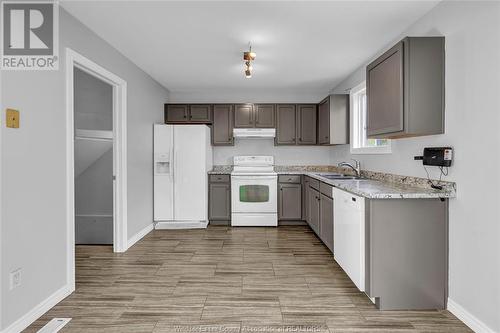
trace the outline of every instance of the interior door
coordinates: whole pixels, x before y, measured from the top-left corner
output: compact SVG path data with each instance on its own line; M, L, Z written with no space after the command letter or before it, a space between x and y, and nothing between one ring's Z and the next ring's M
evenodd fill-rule
M208 212L207 199L208 198L206 167L206 143L207 127L204 125L180 125L174 127L174 191L175 195L174 200L174 219L177 221L206 221Z

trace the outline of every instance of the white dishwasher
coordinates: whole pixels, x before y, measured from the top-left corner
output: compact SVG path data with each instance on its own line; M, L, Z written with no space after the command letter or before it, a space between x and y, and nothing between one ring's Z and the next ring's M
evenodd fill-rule
M333 190L334 210L334 255L335 259L351 279L360 291L365 291L365 199L334 187Z

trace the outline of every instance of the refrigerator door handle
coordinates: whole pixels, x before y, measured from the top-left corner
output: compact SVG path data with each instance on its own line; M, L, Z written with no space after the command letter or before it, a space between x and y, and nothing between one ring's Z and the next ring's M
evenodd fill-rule
M169 171L170 179L173 179L173 174L174 168L172 164L173 164L174 160L174 155L173 157L174 152L173 145L170 149L170 153L169 154L170 158L169 167Z

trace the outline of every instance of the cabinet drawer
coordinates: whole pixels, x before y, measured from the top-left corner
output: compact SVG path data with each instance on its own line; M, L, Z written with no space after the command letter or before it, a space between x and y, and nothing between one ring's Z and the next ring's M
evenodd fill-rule
M325 195L331 198L332 196L332 192L333 186L330 185L322 182L320 184L320 192Z
M320 189L320 181L316 179L309 177L308 176L309 186L319 191Z
M281 183L301 183L301 176L299 175L279 175L278 178L278 182Z
M230 175L209 175L209 182L214 183L214 182L223 183L229 183L230 181Z

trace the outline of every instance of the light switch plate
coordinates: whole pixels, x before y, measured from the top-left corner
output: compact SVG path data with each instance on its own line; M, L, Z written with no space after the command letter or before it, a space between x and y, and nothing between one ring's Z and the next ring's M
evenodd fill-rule
M19 128L19 111L17 110L11 109L7 109L6 112L6 126L9 128Z

